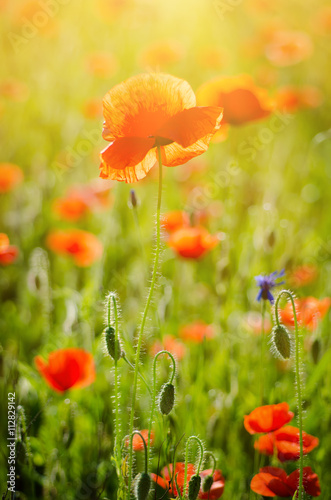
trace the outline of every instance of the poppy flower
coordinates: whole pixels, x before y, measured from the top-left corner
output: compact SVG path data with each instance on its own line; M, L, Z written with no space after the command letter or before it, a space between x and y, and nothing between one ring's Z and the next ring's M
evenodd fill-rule
M170 497L177 497L178 493L175 481L171 482L173 467L172 463L161 469L161 476L157 476L156 474L151 474L152 479L160 486L166 490L168 490ZM203 499L217 500L222 495L224 488L224 479L220 470L216 470L213 476L214 482L209 492L204 493L200 487L198 498ZM183 495L185 471L185 462L176 462L174 476L177 476L176 481ZM190 479L195 473L195 468L193 464L187 463L187 484ZM212 470L211 468L200 473L202 479L206 476L211 474Z
M196 98L189 84L185 81L167 74L142 74L130 78L121 84L117 85L106 94L103 100L104 125L103 132L103 138L112 143L101 152L100 177L118 180L131 183L144 178L157 161L157 146L160 146L162 161L163 165L170 167L177 166L206 151L213 134L219 129L222 116L222 109L218 107L196 107Z
M163 350L167 350L173 354L177 360L182 360L185 354L186 349L183 343L177 339L172 335L165 335L162 340L162 344L160 341L156 341L151 347L151 353L155 356L159 351Z
M238 76L217 78L203 84L196 92L198 105L219 106L225 109L222 122L222 129L217 135L222 135L223 125L239 126L254 121L263 119L270 115L273 105L265 90L256 86L249 75L240 75Z
M79 348L67 348L51 352L48 357L48 362L46 363L41 356L36 356L34 360L36 368L51 388L58 392L62 393L72 388L82 388L91 384L95 379L95 369L93 357L89 352Z
M273 455L276 449L278 458L282 462L292 460L298 460L300 456L299 428L287 425L271 433L259 437L257 441L255 441L254 446L259 452L268 455ZM305 455L318 446L319 442L318 438L303 432L303 452Z
M198 498L204 500L216 500L221 497L224 491L225 481L221 470L215 470L213 477L214 482L208 492L203 492L201 488L199 493ZM206 469L200 473L201 478L203 483L204 478L212 473L212 469Z
M94 119L98 118L102 116L102 104L100 100L101 99L95 98L97 99L90 99L83 104L82 108L82 112L85 117L89 119Z
M315 265L309 264L311 265L303 265L292 270L289 275L289 281L292 287L301 287L307 285L316 280L318 274L318 270Z
M101 185L97 182L92 184L71 188L68 192L65 197L54 200L53 207L53 211L62 219L74 222L80 219L88 213L93 211L97 211L108 207L110 202L109 197L110 186ZM105 185L105 180L101 183ZM101 179L97 179L98 182Z
M161 41L157 42L143 50L139 58L139 62L142 67L146 68L161 69L166 67L179 61L183 57L184 51L182 47L178 43L171 41Z
M178 255L185 258L194 259L198 259L217 245L219 241L217 236L211 235L205 228L197 226L199 227L183 227L172 233L168 241L168 245L175 250Z
M331 299L328 297L320 300L313 297L308 297L306 298L294 300L298 322L300 325L312 330L316 329L318 323L327 313L331 305ZM283 309L280 309L280 316L283 323L290 327L294 327L294 319L292 305L291 303L287 303Z
M142 441L141 436L138 434L134 434L132 440L132 446L134 451L143 451L144 449L144 445ZM148 440L148 429L144 429L139 431L140 433L143 437L146 444L147 446ZM150 440L151 446L153 445L155 436L154 431L151 431L151 436ZM125 445L128 447L130 444L130 438L128 437L125 441Z
M100 241L91 233L76 229L69 229L67 230L55 230L50 233L47 238L47 246L52 250L58 254L72 256L76 265L80 267L84 267L89 266L102 257L103 247Z
M317 87L309 86L304 86L299 88L288 86L282 88L278 90L275 98L276 106L280 111L289 113L294 112L300 109L309 108L315 108L322 104L322 96L320 91Z
M23 181L24 176L22 170L17 165L9 163L0 163L0 193L4 193L10 191Z
M251 434L272 432L279 429L292 420L294 414L289 409L289 405L285 402L277 404L267 405L258 407L249 414L244 416L244 425L246 430Z
M17 247L9 244L9 240L8 236L4 233L0 233L0 265L5 266L9 265L15 261L17 257L19 252Z
M298 468L288 476L284 470L276 467L267 466L260 469L260 472L253 477L250 487L256 493L268 497L273 497L277 496L282 497L290 497L292 498L299 487L299 478L300 472ZM319 479L316 473L314 473L310 467L303 467L303 487L306 493L312 496L319 496L321 492L320 488Z
M207 324L202 321L197 321L191 324L188 324L180 328L179 332L179 336L184 340L190 341L196 343L201 343L205 339L212 339L215 335L215 331L213 326Z
M190 222L189 216L186 212L177 210L178 211L174 211L168 212L162 215L161 220L161 224L164 230L171 233L182 227L189 226Z
M105 78L109 78L115 74L118 68L118 64L116 59L114 55L108 52L95 52L88 55L86 63L87 63L87 71L91 74L96 77Z
M259 293L256 299L257 301L264 300L269 300L272 305L274 301L274 298L270 290L277 286L286 283L283 281L277 283L278 279L284 276L285 272L283 269L280 273L276 271L268 275L260 275L255 277L256 282L260 289Z
M265 48L266 56L270 62L276 66L283 67L294 65L308 58L313 53L313 46L310 37L305 33L297 31L278 31L273 34L272 40Z

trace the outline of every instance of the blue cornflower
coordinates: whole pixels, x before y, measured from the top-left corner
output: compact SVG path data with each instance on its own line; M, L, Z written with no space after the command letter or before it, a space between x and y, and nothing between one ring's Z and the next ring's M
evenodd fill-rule
M283 269L280 273L276 271L268 275L260 275L255 277L257 284L260 288L259 295L258 293L257 300L260 301L261 299L265 300L269 300L272 305L275 300L270 290L275 287L285 283L284 281L278 282L277 284L276 280L277 280L285 275L285 270Z

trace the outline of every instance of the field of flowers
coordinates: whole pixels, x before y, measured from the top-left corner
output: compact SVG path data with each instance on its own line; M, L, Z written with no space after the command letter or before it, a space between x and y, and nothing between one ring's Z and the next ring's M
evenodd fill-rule
M0 133L2 143L0 161L0 371L1 418L0 491L2 499L137 500L177 498L181 500L255 500L264 498L331 499L331 224L330 207L331 163L331 73L331 9L327 0L304 2L297 0L90 0L0 0L2 42L0 46Z

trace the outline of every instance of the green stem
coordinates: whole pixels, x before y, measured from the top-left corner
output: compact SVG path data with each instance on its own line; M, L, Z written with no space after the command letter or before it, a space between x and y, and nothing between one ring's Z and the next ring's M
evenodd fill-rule
M279 302L282 295L287 295L290 300L292 305L295 329L295 362L296 384L297 389L298 409L299 430L300 448L300 468L299 485L298 500L301 500L302 496L303 488L303 427L302 404L301 379L300 372L300 348L298 326L297 315L295 305L294 297L291 291L286 290L282 290L279 294L276 300L275 307L275 315L277 326L280 326L280 322L278 312Z
M196 440L200 448L200 454L198 467L197 472L196 474L199 475L201 466L202 464L204 453L204 449L201 441L198 437L194 436L190 436L187 441L186 445L185 454L185 462L184 483L184 496L186 499L187 495L187 486L188 488L187 479L188 458L189 445L191 441L192 440Z
M147 382L139 370L138 368L138 374L141 379L144 383L150 394L152 395L152 393L150 388ZM122 356L122 357L127 364L134 370L134 365L132 365L130 361L127 359L125 355Z
M175 360L173 356L170 352L166 350L162 350L155 355L153 363L153 382L152 403L149 423L148 434L148 435L147 457L149 461L150 447L150 439L154 413L155 408L156 390L156 362L160 354L168 354L172 361L173 366L171 378L169 383L172 384L175 375L176 369L176 365Z
M162 163L160 146L157 146L159 166L159 177L158 196L156 220L157 224L156 247L151 283L145 307L138 338L135 363L132 399L132 405L131 405L129 434L132 434L133 430L136 395L137 389L138 371L140 356L143 334L148 312L153 293L156 280L159 259L160 247L160 236L161 232L160 217L162 193ZM128 485L129 499L131 493L132 471L132 463L133 457L132 446L130 446L129 457L129 470Z
M211 474L213 477L216 467L216 459L212 452L207 452L209 451L205 452L205 456L211 457L213 461L213 466Z
M121 462L121 449L120 442L121 440L120 435L119 412L120 411L119 404L119 392L118 369L118 355L117 351L118 345L118 312L116 299L115 294L109 294L108 307L108 326L110 326L111 316L111 300L112 302L114 315L115 327L115 357L114 361L115 365L114 369L115 381L115 389L114 387L115 395L114 393L115 399L115 448L116 460L119 466Z
M264 393L265 387L264 382L265 370L264 365L265 367L265 319L266 301L262 299L262 309L261 316L262 320L261 333L261 349L260 370L260 387L261 405L265 404L264 403Z
M141 438L143 443L145 455L145 473L148 473L148 465L147 454L147 450L146 443L144 438L140 432L140 431L134 430L131 436L130 447L131 449L132 447L133 438L134 434L138 434Z

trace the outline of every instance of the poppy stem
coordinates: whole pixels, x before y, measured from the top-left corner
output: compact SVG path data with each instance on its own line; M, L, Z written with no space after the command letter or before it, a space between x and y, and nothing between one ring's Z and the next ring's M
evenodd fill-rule
M265 388L264 384L265 372L265 367L264 369L265 363L265 321L266 301L262 299L262 306L261 317L262 321L261 330L261 349L260 370L260 387L261 401L261 405L265 404L264 403L264 398Z
M167 354L171 358L173 367L172 366L172 371L171 378L169 383L172 384L176 371L176 364L175 360L173 356L170 352L166 350L162 350L155 355L153 363L153 380L152 385L153 383L152 400L151 411L150 416L148 434L147 457L149 461L150 448L151 432L152 426L155 407L156 391L156 362L160 354Z
M159 178L158 195L156 219L157 226L156 233L156 246L154 262L150 287L144 311L139 333L137 344L135 363L133 386L131 411L130 414L130 422L129 433L132 434L133 430L134 416L136 396L137 391L138 371L140 356L143 334L148 312L155 285L158 267L160 250L160 240L161 230L160 217L162 193L162 159L160 146L157 146L159 169ZM131 494L133 452L131 443L129 454L129 470L128 485L129 499Z
M187 498L187 486L188 488L187 479L188 459L189 443L190 445L191 440L196 440L200 448L200 452L199 461L198 467L196 475L199 475L204 455L204 450L203 445L200 439L196 436L190 436L187 441L186 443L185 454L185 461L184 482L184 497Z
M137 430L135 430L131 435L130 446L131 450L133 446L133 438L135 434L138 434L141 438L143 443L145 455L145 473L148 473L148 467L147 452L147 448L145 440L141 433Z
M288 290L282 290L278 295L275 304L275 317L277 326L281 325L279 318L279 302L282 295L286 295L290 300L292 305L294 321L295 331L295 363L296 385L298 408L299 431L300 447L300 470L299 483L298 500L302 500L303 484L303 427L302 404L301 374L300 373L300 341L299 336L297 314L295 306L294 296L292 292Z

